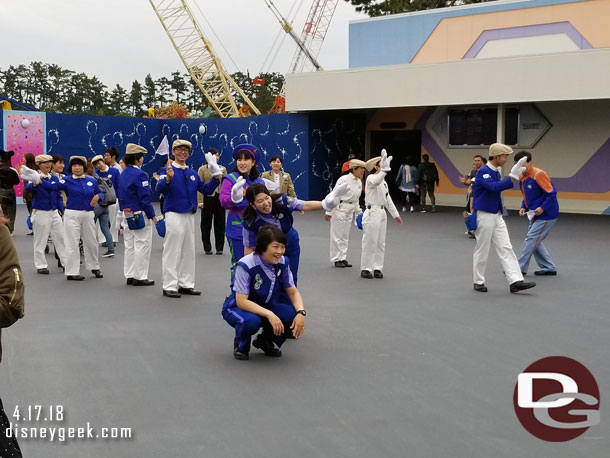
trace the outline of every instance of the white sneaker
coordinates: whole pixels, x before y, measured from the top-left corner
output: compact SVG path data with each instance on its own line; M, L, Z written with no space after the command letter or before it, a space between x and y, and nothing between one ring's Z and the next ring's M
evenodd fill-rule
M404 212L406 212L406 208L404 205L402 208L403 213Z
M410 208L410 212L414 212L414 208L412 205Z

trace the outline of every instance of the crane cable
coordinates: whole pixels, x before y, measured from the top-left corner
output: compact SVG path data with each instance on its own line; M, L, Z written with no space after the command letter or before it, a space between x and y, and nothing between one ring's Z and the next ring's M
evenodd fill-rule
M203 13L203 12L195 0L191 0L191 3L193 3L199 12L201 16L216 39L220 46L224 51L228 58L231 62L237 71L239 71L239 68L222 42L219 37L214 30L212 26ZM184 0L185 2L188 0Z
M282 37L280 44L275 50L273 57L266 68L267 73L271 71L271 68L279 53L288 34L284 27L280 30L279 30L273 43L261 67L261 73L265 70L265 66L276 45L277 42L283 31L285 32ZM302 8L305 0L301 0L293 15L292 13L296 6L298 0L295 0L292 5L288 14L289 19L292 14L292 19L289 20L288 25L294 21ZM268 7L281 24L286 22L285 21L271 0L264 0Z

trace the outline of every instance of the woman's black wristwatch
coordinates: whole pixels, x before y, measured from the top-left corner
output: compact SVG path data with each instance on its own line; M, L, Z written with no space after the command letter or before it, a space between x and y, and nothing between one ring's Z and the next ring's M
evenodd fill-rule
M306 316L307 314L305 310L304 309L296 311L297 314L302 314L300 315Z

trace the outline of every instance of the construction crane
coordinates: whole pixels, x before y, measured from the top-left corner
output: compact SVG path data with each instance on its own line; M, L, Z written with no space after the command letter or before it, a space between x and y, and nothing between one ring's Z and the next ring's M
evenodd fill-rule
M149 0L177 52L191 77L203 93L212 107L221 118L246 116L252 113L259 115L260 112L227 72L195 20L185 0ZM241 96L245 104L239 109L232 94L232 90Z
M286 32L293 38L297 45L296 50L289 68L289 73L315 70L320 71L324 70L317 60L317 59L339 0L314 0L309 12L300 37L296 35L291 24L281 15L271 0L264 0L267 5L276 17ZM275 98L274 104L268 113L285 113L285 89L283 85L280 92Z

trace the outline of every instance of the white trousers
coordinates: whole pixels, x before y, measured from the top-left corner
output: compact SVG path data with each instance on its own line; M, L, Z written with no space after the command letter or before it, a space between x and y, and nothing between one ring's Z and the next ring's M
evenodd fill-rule
M146 219L146 227L138 230L125 229L124 236L125 251L124 252L124 274L126 278L134 278L138 280L144 280L148 279L148 275L152 244L153 233L151 220Z
M193 288L195 284L195 215L191 213L184 213L166 212L165 216L166 232L163 245L162 264L162 271L163 289L176 291L179 287L186 288Z
M80 259L79 240L82 239L84 251L85 265L87 270L97 270L100 268L98 258L98 245L96 235L96 229L93 211L77 210L66 209L64 215L64 233L66 250L65 275L70 276L80 275Z
M362 221L363 229L361 264L361 270L365 270L372 272L375 270L382 270L384 265L385 245L387 222L387 215L385 209L373 207L364 212Z
M478 210L477 213L477 228L475 232L476 240L477 241L473 257L473 278L475 284L483 284L485 280L484 276L491 243L493 245L499 258L509 284L523 280L523 276L521 272L517 258L513 250L511 245L507 228L504 219L500 213L494 214Z
M332 212L330 223L330 261L333 262L346 260L347 254L349 237L351 226L354 220L354 216L358 213L359 209L358 204L340 203Z
M46 259L45 252L49 235L50 235L56 251L60 259L61 263L65 266L65 261L66 257L65 252L64 235L63 222L57 210L42 210L34 209L32 213L31 220L33 226L34 236L34 263L36 269L48 268L48 264Z
M120 226L117 222L117 216L119 209L118 203L107 206L109 213L110 232L114 243L116 244L118 240L118 231ZM97 234L98 242L101 243L106 241L105 237L101 230L100 223L98 220L97 229Z

